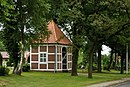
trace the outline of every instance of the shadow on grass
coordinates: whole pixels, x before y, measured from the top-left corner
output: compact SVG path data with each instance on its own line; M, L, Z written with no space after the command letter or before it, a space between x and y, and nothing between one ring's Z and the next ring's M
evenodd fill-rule
M107 74L120 74L120 71L114 70L109 71L105 70L104 70L101 72L100 73ZM78 69L78 73L88 73L88 71L86 70ZM100 72L96 72L98 71L96 70L92 72L94 73L98 73ZM125 71L124 74L126 74ZM130 72L128 73L129 75L130 73Z

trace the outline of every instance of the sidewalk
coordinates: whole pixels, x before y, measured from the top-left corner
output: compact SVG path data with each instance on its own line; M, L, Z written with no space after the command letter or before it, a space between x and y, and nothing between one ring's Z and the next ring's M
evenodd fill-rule
M97 84L86 86L84 87L113 87L111 86L119 83L122 83L130 80L130 78L122 78L124 79L113 81L105 82Z

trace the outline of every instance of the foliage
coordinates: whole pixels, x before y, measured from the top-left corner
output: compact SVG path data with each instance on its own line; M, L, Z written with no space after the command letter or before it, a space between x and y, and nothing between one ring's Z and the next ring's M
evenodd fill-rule
M16 10L14 9L14 3L13 0L6 0L6 3L11 6L13 7L12 9L6 9L8 10L8 14L10 15L3 15L3 16L7 17L5 18L9 20L5 20L2 22L3 24L1 32L1 39L4 45L6 50L9 54L10 55L9 59L9 63L7 65L11 64L10 65L12 66L11 62L12 64L13 62L14 68L15 69L18 63L19 58L18 55L20 49L19 44L18 42L20 41L18 37L17 39L15 35L19 35L19 30L17 28L18 22L17 24L16 17L18 15Z
M118 34L122 31L127 29L130 25L129 16L129 2L122 0L112 0L114 1L109 0L105 1L105 0L92 0L88 1L83 1L82 5L83 7L82 13L85 15L86 25L85 23L86 29L86 34L85 34L89 40L90 47L89 52L89 72L88 74L89 78L92 78L92 60L93 54L99 45L101 45L110 38L110 40L112 36L113 37ZM119 25L120 24L122 25Z
M9 68L1 66L0 67L0 76L8 75L10 70L9 69Z
M19 25L18 26L18 30L20 30L18 31L23 30L23 38L24 36L24 41L25 39L24 43L25 45L25 43L30 45L31 42L32 44L32 39L34 39L34 37L38 39L40 38L38 37L42 37L47 34L48 34L47 29L46 30L47 23L49 19L46 18L46 15L48 15L50 6L47 2L46 0L21 0L23 1L18 0L16 5L18 5L18 7L14 9L17 9L15 10L20 9L18 10L18 14L17 18L19 19L16 19ZM21 31L20 34L20 41L22 37L22 35L21 37L22 33ZM27 27L24 30L23 29L23 26ZM28 46L27 44L26 46ZM22 20L19 20L20 19ZM40 34L42 35L39 35ZM17 35L16 36L17 38Z
M13 67L15 65L11 62L13 61L8 61L6 62L7 68L8 66Z
M3 22L7 20L11 20L6 17L10 15L9 10L14 9L13 5L12 4L13 0L10 0L8 4L8 0L0 0L0 14L1 12L0 17L0 27L1 27Z
M106 55L102 55L102 62L103 70L107 70L108 64L109 66L109 62L110 56L108 55L109 56Z
M129 36L130 30L130 28L127 28L127 30L121 32L117 35L116 35L110 39L109 39L104 43L106 44L114 50L118 52L119 53L121 53L124 49L125 51L126 43L129 44L130 40L129 41L130 34Z
M2 41L0 41L0 51L5 51L6 50L4 45Z
M129 44L130 41L129 36L130 38L129 32L130 34L130 30L129 26L126 30L122 31L117 35L116 35L113 37L107 40L105 43L107 45L117 53L120 55L126 55L125 51L126 53L126 45ZM125 67L124 65L126 64L121 64L125 62L120 62L119 59L115 62L117 63L113 63L113 65L112 69L113 67L117 70L121 70L122 73L125 68L123 69L120 68ZM125 61L123 59L127 58L123 56L121 56L121 61Z
M27 64L23 64L23 69L22 67L23 72L28 72L30 69L30 65L26 63Z
M20 37L19 40L20 38L19 44L21 52L21 55L20 64L18 67L17 65L18 69L16 72L17 74L21 75L22 71L22 67L24 60L24 53L27 47L28 46L31 44L35 37L35 40L41 38L45 38L48 34L47 27L46 29L47 21L46 16L49 12L49 7L50 7L48 3L45 2L47 1L42 0L38 1L40 0L27 0L29 1L23 0L19 0L17 1L16 2L16 8L14 8L18 11L18 15L16 21L17 19L18 25L19 26L17 26L20 33Z
M101 44L109 38L110 38L115 35L118 33L116 32L120 33L118 32L124 29L127 29L129 25L129 17L127 12L126 11L128 7L129 9L129 6L126 1L120 0L116 1L116 0L111 1L111 0L106 1L102 0L98 1L95 0L95 2L89 1L91 2L87 1L85 2L86 4L83 3L84 9L85 11L83 11L87 19L85 20L87 21L86 26L89 28L86 28L86 34L88 39L93 42L101 43ZM86 11L90 6L91 6L91 10L90 8L89 11ZM121 28L125 25L127 26L125 28ZM121 24L123 25L118 25Z
M7 18L8 18L8 20L4 20L3 23L3 34L5 38L4 39L4 43L9 52L9 54L13 54L12 53L16 56L15 57L13 56L10 58L14 58L16 59L14 63L14 70L16 67L19 69L15 71L18 72L19 70L19 74L21 74L22 65L24 60L24 53L27 48L31 44L34 39L36 40L40 38L46 38L46 37L48 34L48 32L46 28L47 26L48 18L46 16L48 15L50 6L47 2L46 0L21 0L11 0L13 1L8 0L4 2L8 3L6 4L11 4L12 7L13 5L13 9L6 8L8 9L7 13L11 15L4 15L6 14L0 15ZM20 48L21 57L20 62L20 66L17 66L18 64L18 54ZM10 49L12 50L9 50Z
M48 36L48 32L46 29L46 25L48 21L51 17L54 21L58 23L58 24L66 33L73 43L73 56L72 75L77 75L77 69L78 53L81 47L84 46L84 54L85 54L84 58L86 58L84 61L86 61L86 60L88 55L89 71L89 77L92 78L92 61L94 60L93 57L94 52L96 52L98 47L104 43L105 44L109 46L113 49L118 47L117 51L118 50L121 54L124 49L125 43L129 43L129 33L130 19L129 15L130 9L130 2L127 0L88 0L90 1L84 0L32 0L17 0L13 0L9 3L5 0L6 1L1 1L0 10L1 14L0 16L0 20L4 25L3 30L8 29L4 33L6 37L6 39L9 42L4 42L6 43L10 43L9 41L13 41L11 44L7 44L5 45L8 49L14 42L17 44L13 45L20 48L21 52L21 67L22 67L25 48L29 46L32 41L32 40L37 39L40 37L44 37L45 38L47 34ZM16 23L16 26L12 26L12 23ZM5 23L4 20L8 22L10 23ZM8 39L7 39L11 36L10 40Z
M78 65L77 67L78 55L79 57L78 53L80 49L80 48L83 44L82 42L84 41L83 34L84 32L82 24L83 23L82 20L84 20L84 14L83 16L80 10L82 9L81 4L81 2L76 0L64 0L66 1L60 0L60 3L62 4L57 3L57 4L56 8L59 8L57 9L53 8L55 9L52 10L58 13L53 17L57 17L55 18L54 18L61 28L65 31L67 36L70 38L73 43L73 51L72 49L73 56L72 61L73 59L72 63L73 61L72 66L72 71L71 75L73 76L77 76L78 75L77 73L77 69ZM59 6L60 8L57 7Z
M65 33L69 36L73 43L73 56L74 54L73 62L74 66L77 66L76 63L78 59L77 58L78 54L77 56L74 52L79 51L80 48L83 44L83 42L88 42L87 44L89 47L89 49L87 49L86 50L86 57L88 53L89 54L88 57L90 65L89 70L92 71L92 56L98 47L98 45L101 45L110 38L118 34L125 29L126 29L130 26L129 15L129 2L122 0L106 0L108 1L102 0L88 0L90 1L84 0L79 1L75 0L65 0L63 3L63 0L60 0L59 3L56 3L56 7L54 7L53 12L56 13L58 13L53 17L56 17L58 24L68 33ZM73 73L73 68L77 68L72 66L72 71ZM87 50L89 50L89 52L87 52ZM76 69L75 72L76 74ZM54 6L53 4L52 6ZM53 3L53 0L52 1ZM120 24L122 25L119 25ZM76 58L75 56L76 55Z

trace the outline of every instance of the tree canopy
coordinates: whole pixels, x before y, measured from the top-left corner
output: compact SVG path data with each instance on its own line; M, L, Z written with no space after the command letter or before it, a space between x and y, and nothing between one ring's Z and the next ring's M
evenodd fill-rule
M23 62L24 53L26 46L29 46L26 44L30 44L34 38L38 39L41 37L45 37L49 34L46 28L47 26L47 22L51 19L53 19L66 33L73 43L73 56L72 71L71 75L73 76L77 76L77 69L78 53L80 48L84 45L86 45L85 50L86 55L88 55L88 61L89 65L88 70L88 77L92 79L92 59L94 52L100 49L102 44L104 44L109 45L109 46L114 48L115 44L117 44L120 46L124 46L124 44L129 42L129 37L130 15L129 17L130 11L130 1L128 0L88 0L90 1L84 0L5 0L3 1L1 0L0 10L1 14L0 15L0 21L2 26L3 24L3 35L6 37L5 42L8 49L12 44L13 44L17 45L21 51L21 59L20 66L18 66L18 69L21 75L21 70ZM14 41L10 43L9 45L9 41Z
M37 39L42 36L43 37L44 37L49 34L48 33L46 26L49 19L45 16L48 15L50 6L47 2L46 0L40 0L42 1L36 0L8 0L4 1L1 1L1 11L4 13L0 15L2 17L6 19L1 20L1 22L3 25L3 35L7 38L3 40L8 47L9 50L9 47L15 48L13 46L18 47L20 48L21 58L20 62L20 66L17 66L16 70L16 74L20 74L21 75L22 70L22 66L24 58L24 53L26 49L27 46L30 46L27 44L30 44L34 38ZM10 46L14 43L18 44L17 45ZM7 4L11 5L10 6L8 8ZM11 6L12 7L10 10L10 7ZM8 42L11 41L11 43ZM11 35L11 37L9 36ZM6 11L8 12L5 12ZM10 37L10 40L9 38Z

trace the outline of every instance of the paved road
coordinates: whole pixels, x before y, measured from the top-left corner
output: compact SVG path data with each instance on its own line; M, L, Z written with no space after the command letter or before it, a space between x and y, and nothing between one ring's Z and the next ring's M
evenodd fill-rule
M122 83L118 85L112 86L113 87L130 87L130 82L125 82L123 83Z
M123 78L120 80L110 81L102 83L90 85L88 86L84 86L87 87L130 87L130 78ZM117 85L114 85L115 84Z

